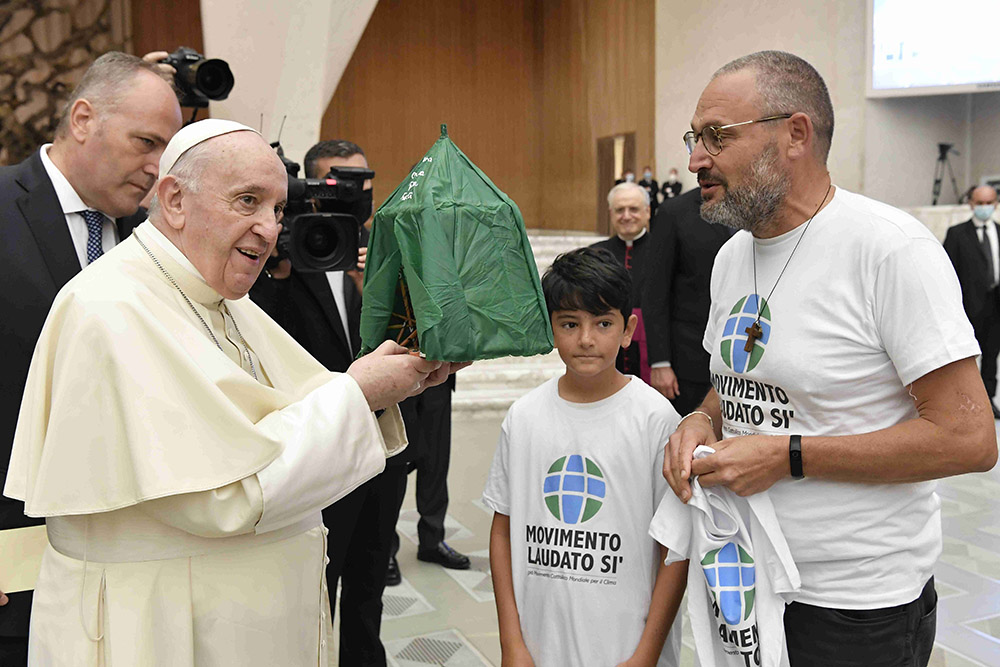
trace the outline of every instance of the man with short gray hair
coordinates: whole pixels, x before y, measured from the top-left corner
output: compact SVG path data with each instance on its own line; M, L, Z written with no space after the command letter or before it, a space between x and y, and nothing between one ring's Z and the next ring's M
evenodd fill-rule
M346 373L330 373L246 297L274 246L287 194L287 174L276 154L256 131L235 122L211 119L182 128L162 152L152 217L96 264L69 282L57 297L33 357L22 404L4 494L24 501L27 515L46 518L49 539L35 592L29 650L32 665L327 665L332 630L324 575L327 533L319 511L383 470L386 458L406 445L396 402L445 380L451 365L419 358L391 341L353 363Z
M35 343L56 293L68 280L128 235L139 221L135 216L140 203L157 178L159 155L183 121L174 90L160 75L151 54L145 59L112 51L94 61L69 99L52 144L46 144L20 164L0 168L0 278L4 285L0 301L5 323L0 329L0 344L4 348L6 365L0 379L0 485L4 482L21 396ZM16 585L18 592L4 595L5 577L0 577L0 664L13 666L26 662L28 624L31 602L30 581ZM3 553L32 551L29 545L45 545L42 521L25 517L21 503L0 497L0 573L12 571L14 563L3 563Z
M921 223L899 210L834 186L826 165L833 128L833 111L823 78L804 60L786 52L764 51L738 59L718 70L702 93L684 141L691 155L688 169L699 177L704 219L741 230L719 251L711 278L712 305L702 345L711 356L712 389L697 410L684 417L665 450L664 473L676 495L686 502L692 498L692 476L705 488L723 486L741 496L767 492L801 579L797 599L783 611L788 655L792 665L927 665L934 639L936 600L932 572L942 547L940 508L933 479L992 468L997 458L996 432L974 358L980 351L961 305L958 281L941 246ZM707 639L724 651L753 652L750 634L728 633L721 618ZM689 515L662 517L675 533L653 536L673 551ZM711 445L715 453L693 460L698 445ZM741 549L740 565L755 557ZM689 554L694 570L703 554Z
M609 192L607 197L613 236L590 246L607 249L628 271L632 279L632 298L633 312L639 319L629 347L619 350L615 366L620 372L640 377L646 382L650 383L650 371L647 358L645 329L641 307L641 294L649 262L654 260L649 255L649 228L651 211L650 196L646 188L634 182L625 181L615 185Z

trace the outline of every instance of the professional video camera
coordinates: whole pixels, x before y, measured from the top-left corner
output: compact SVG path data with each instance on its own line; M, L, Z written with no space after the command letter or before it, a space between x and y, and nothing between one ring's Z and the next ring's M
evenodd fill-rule
M182 46L161 61L174 67L176 71L174 81L180 93L180 105L185 107L206 108L210 100L225 100L234 86L234 78L229 66L226 62L220 59L207 59L192 48Z
M356 267L359 249L361 225L370 217L372 209L372 190L364 190L364 181L375 177L374 170L353 167L333 167L324 179L297 179L300 168L298 164L285 157L279 142L271 144L281 159L288 174L288 197L277 245L278 258L270 257L266 266L272 270L282 258L289 258L297 271L304 272L319 272L349 270Z

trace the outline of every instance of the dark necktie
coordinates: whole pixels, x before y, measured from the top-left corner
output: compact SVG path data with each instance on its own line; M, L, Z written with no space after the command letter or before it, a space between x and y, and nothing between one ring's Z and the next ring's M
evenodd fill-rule
M986 259L990 288L996 287L995 274L992 249L989 240L986 227L984 226L980 229L981 234L980 242L981 248Z
M103 231L104 215L94 210L88 209L80 212L86 224L88 233L87 248L87 255L88 265L103 255L103 245L102 241Z

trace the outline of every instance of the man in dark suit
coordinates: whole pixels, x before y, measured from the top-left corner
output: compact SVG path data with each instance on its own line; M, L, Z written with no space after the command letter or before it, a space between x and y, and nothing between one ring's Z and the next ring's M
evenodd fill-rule
M662 203L655 222L650 254L654 261L650 262L643 289L643 308L651 375L651 385L667 397L682 416L697 407L710 389L709 354L701 347L711 303L710 282L715 255L733 233L729 227L707 223L700 215L701 198L700 189L695 189Z
M336 609L338 580L341 584L339 661L341 665L386 665L386 657L380 638L382 599L398 507L405 492L407 462L412 443L403 453L388 459L384 471L323 511L323 521L331 533L327 545L327 582L331 613ZM282 260L276 268L261 276L250 292L250 297L330 371L345 372L360 349L361 271L300 272L287 260ZM361 148L348 140L321 141L308 151L304 160L306 178L322 178L334 167L369 167ZM355 214L366 221L370 219L371 207L369 202L366 211ZM368 229L361 227L361 246L367 245ZM366 180L365 189L370 190L371 182Z
M677 169L673 168L669 172L668 177L662 182L662 198L663 202L678 197L681 193L682 186L678 179L678 174Z
M613 186L608 195L609 213L613 236L590 246L607 249L628 271L632 279L632 300L633 312L639 320L629 348L619 350L615 366L620 372L640 377L646 382L650 382L649 367L647 359L645 326L642 308L642 288L650 260L656 260L650 251L652 245L649 232L651 209L648 189L640 184L623 183Z
M1000 281L1000 257L998 253L998 224L993 220L997 202L997 191L989 186L980 186L971 192L969 203L974 215L970 220L952 227L947 231L944 247L953 264L961 286L964 308L974 328L975 335L981 348L981 374L988 394L992 400L997 388L997 358L1000 353L1000 290L996 287ZM1000 420L1000 412L991 400L994 417Z
M113 52L103 55L88 69L69 101L53 140L20 164L0 168L0 281L2 285L0 339L7 367L0 375L0 489L4 484L22 393L35 343L56 293L70 278L124 238L139 221L136 216L141 201L157 179L160 154L183 122L175 93L154 66L134 56ZM0 665L26 664L31 590L9 594L7 603L0 607ZM0 496L0 531L16 530L44 524L42 520L25 517L23 504ZM8 566L0 553L0 569ZM10 535L24 536L25 530Z

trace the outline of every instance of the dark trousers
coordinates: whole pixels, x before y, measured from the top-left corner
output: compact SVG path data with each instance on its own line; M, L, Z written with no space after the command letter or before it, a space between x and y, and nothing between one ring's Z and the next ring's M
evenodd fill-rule
M357 665L386 666L386 656L379 637L382 608L382 597L398 508L405 491L406 467L402 465L388 465L384 471L323 511L323 520L329 531L327 552L330 560L326 569L331 611L335 611L337 582L341 581L339 664L345 667Z
M694 382L678 377L678 387L680 394L670 401L681 417L688 414L699 406L711 388L711 384L707 382Z
M936 611L937 597L932 576L918 598L910 603L894 607L869 610L843 610L823 608L796 602L786 606L784 620L788 653L792 667L924 667L928 664L936 632Z
M0 636L0 664L4 667L21 667L27 665L28 647L28 640L27 636L10 637Z
M28 591L14 593L8 593L8 604L0 608L0 667L19 667L27 664L28 631L33 591Z
M424 550L432 549L445 538L444 522L448 505L447 478L450 460L451 436L451 393L450 382L426 390L420 395L407 399L399 404L409 442L408 451L403 453L410 458L410 470L416 470L416 504L419 515L417 528L419 549ZM393 556L398 550L398 536L394 536Z
M997 384L997 358L1000 353L1000 306L998 306L996 298L990 298L984 313L980 315L974 323L974 334L982 350L981 365L981 373L988 396L992 397L996 394Z

